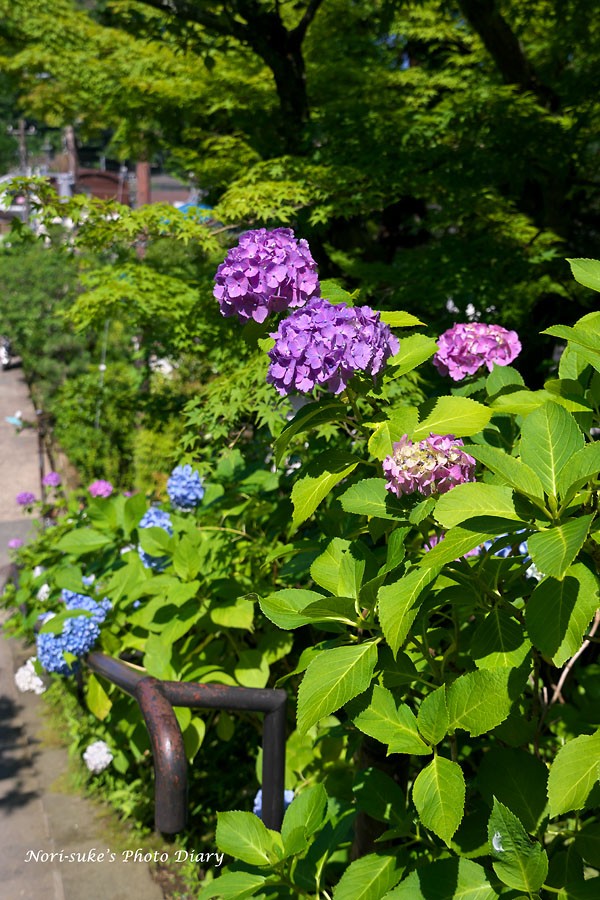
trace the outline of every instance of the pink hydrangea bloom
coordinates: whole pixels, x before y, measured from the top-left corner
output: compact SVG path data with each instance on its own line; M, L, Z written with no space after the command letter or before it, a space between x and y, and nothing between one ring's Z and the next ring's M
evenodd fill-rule
M472 322L470 323L457 323L441 335L438 341L438 351L433 358L433 363L442 375L449 375L455 382L477 372L484 364L490 372L494 364L502 366L507 365L514 360L521 350L521 345L517 333L506 329L498 325Z
M61 479L60 475L56 472L50 470L44 477L42 481L43 485L49 487L55 488L61 486Z
M457 485L466 482L473 481L476 461L462 449L463 441L451 435L431 435L418 443L414 443L405 435L393 445L393 453L383 461L383 470L387 478L386 489L400 497L417 491L424 496L445 493Z
M98 497L107 498L113 493L113 487L111 483L105 480L100 479L91 483L88 488L89 492L92 497Z

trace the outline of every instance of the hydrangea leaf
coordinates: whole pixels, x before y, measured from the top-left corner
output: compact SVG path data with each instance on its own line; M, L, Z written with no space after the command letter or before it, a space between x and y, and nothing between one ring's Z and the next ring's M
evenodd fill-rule
M281 829L281 833L286 855L298 853L305 849L309 838L321 825L325 817L327 806L327 795L323 784L315 784L302 791L298 795L289 806L285 813Z
M521 375L516 369L509 365L503 366L494 363L492 370L486 379L486 389L488 396L492 396L498 393L504 388L518 386L524 386L524 381Z
M260 600L260 607L264 614L279 627L285 629L292 629L305 624L320 622L340 622L355 625L356 613L353 601L349 598L327 597L316 592L299 589L285 589L274 593Z
M496 534L495 530L482 531L456 526L445 533L444 540L438 543L432 550L425 554L419 565L423 568L441 568L444 564L452 562L485 542ZM494 528L494 521L491 517L487 517L486 526L490 525Z
M418 711L417 722L419 731L431 745L436 745L444 738L447 733L449 722L445 688L443 685L427 695L422 702Z
M528 547L533 561L541 573L561 579L581 549L585 541L594 516L590 514L569 520L562 525L548 528L533 535L528 539Z
M388 746L388 753L402 753L424 755L431 753L430 749L418 734L417 720L411 709L404 703L398 708L391 692L380 685L375 685L370 702L353 720L354 724L363 732L378 741Z
M343 451L330 451L320 455L308 468L307 474L296 482L292 490L291 498L294 507L292 521L294 529L311 516L318 506L336 484L349 475L361 461L356 457Z
M477 782L480 792L488 804L493 807L494 796L501 802L509 804L511 809L517 816L528 832L535 833L546 812L548 772L546 765L535 756L520 749L497 746L492 746L485 754L477 772Z
M593 290L600 291L600 261L594 259L578 258L573 258L566 261L569 262L573 276L576 281Z
M307 669L298 692L298 731L304 733L321 719L334 712L350 700L362 693L369 687L377 659L377 645L374 641L325 650L312 660Z
M381 900L497 900L498 893L491 887L485 868L469 859L454 857L433 862L414 871L397 887L385 895Z
M312 578L315 583L329 591L331 594L335 594L337 590L340 569L344 553L350 545L350 541L337 537L331 540L321 555L314 560L310 568L310 573Z
M414 431L411 437L416 441L429 437L430 433L445 435L451 434L457 437L461 437L473 435L481 431L488 423L491 417L491 410L474 400L464 397L443 396L436 401L434 409Z
M590 480L597 477L600 470L600 442L593 442L586 445L569 459L560 472L557 486L560 497L570 496Z
M444 528L451 528L462 523L467 520L483 516L520 521L520 517L515 510L512 497L512 490L506 487L481 483L464 483L458 485L440 497L435 508L435 517Z
M385 487L385 478L366 478L352 485L339 497L340 502L344 511L368 516L397 521L406 521L407 512L400 505L398 501Z
M470 648L471 654L476 665L480 669L512 667L519 667L524 661L531 648L531 642L527 639L522 626L504 610L500 607L494 607L488 614L485 619L477 628L472 637Z
M558 404L553 402L546 403L527 417L522 426L521 453L522 461L538 475L546 492L556 497L558 493L558 479L562 469L573 455L584 446L584 437L571 414Z
M544 491L539 476L527 465L523 461L509 455L505 452L497 448L485 445L471 445L468 449L469 454L479 461L495 474L499 475L509 483L514 489L527 496L540 500L544 500Z
M597 578L582 562L568 567L565 578L560 581L550 577L541 582L534 590L527 604L525 618L529 634L534 645L557 666L561 666L580 649L585 632L599 604L599 591Z
M333 900L378 900L399 881L404 870L405 866L395 854L382 852L368 854L354 861L347 867L333 892Z
M571 740L560 749L551 767L548 782L548 795L551 818L571 811L583 808L590 792L600 777L599 759L600 755L600 729L592 735L581 735Z
M98 720L103 721L108 715L112 707L112 702L102 685L93 673L90 673L87 679L86 696L86 703L89 709Z
M276 863L283 857L283 844L280 834L267 828L259 817L250 812L234 811L218 812L216 835L216 843L221 851L248 864L258 866L264 866Z
M280 466L285 453L291 441L296 435L330 422L342 421L346 413L346 406L339 401L331 398L309 403L301 408L277 438L274 444L274 461L276 466Z
M360 769L356 774L352 790L356 799L357 808L363 811L376 820L394 825L400 825L405 822L407 817L406 804L406 798L402 789L396 782L377 767L370 767L366 769Z
M449 721L449 731L459 728L469 732L474 737L489 731L506 719L514 702L509 692L509 680L514 669L510 668L498 668L496 669L483 669L461 675L447 689L447 698Z
M519 819L502 803L495 799L488 827L488 834L493 858L496 860L493 864L494 871L500 880L509 887L529 892L530 895L541 887L548 873L548 856L539 843L531 841Z
M393 452L393 444L401 439L403 435L411 433L416 427L418 422L418 413L416 407L405 407L407 408L391 411L389 418L377 425L368 442L368 450L374 458L382 460Z
M111 543L110 537L90 528L83 528L81 529L76 529L63 535L55 546L60 551L76 556L81 556L88 553L97 552Z
M463 819L466 788L463 774L459 764L437 755L419 774L414 782L412 794L416 808L423 825L448 844Z
M379 610L379 619L384 635L394 654L396 654L404 642L420 607L425 589L433 582L439 573L441 567L431 567L426 569L414 569L407 575L392 584L381 587L378 592Z

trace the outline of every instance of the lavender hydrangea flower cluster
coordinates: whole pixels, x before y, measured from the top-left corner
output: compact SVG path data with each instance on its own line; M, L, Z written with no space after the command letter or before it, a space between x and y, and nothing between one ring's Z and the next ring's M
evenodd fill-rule
M204 489L201 478L198 472L194 470L190 464L174 467L167 482L167 493L174 508L183 511L188 511L199 505L204 495Z
M445 493L461 483L474 481L475 459L463 450L463 441L451 435L437 435L432 433L429 437L415 444L405 435L393 445L393 453L383 461L383 470L387 478L386 489L400 497L417 491L424 496Z
M107 744L103 740L98 740L89 745L83 753L83 759L89 771L94 774L98 774L108 767L112 761L114 757Z
M100 627L112 605L105 599L97 603L92 598L69 591L62 591L66 595L65 604L68 610L82 609L92 613L91 616L77 616L66 619L61 633L41 633L37 635L37 657L42 666L48 671L63 675L68 675L74 673L74 668L65 660L64 653L67 652L77 657L81 657L90 651L100 635ZM45 622L52 614L43 617Z
M61 477L57 472L51 471L46 474L42 480L42 484L47 487L58 488L61 484Z
M170 535L174 534L171 519L168 513L155 507L151 507L143 516L138 525L138 529L142 529L154 527L161 528ZM145 568L151 568L159 571L163 569L168 560L167 557L160 557L154 556L146 552L139 546L138 551L141 561Z
M268 353L271 361L266 380L273 384L282 396L293 392L308 393L319 384L334 394L341 394L354 374L359 371L374 376L380 372L389 357L398 352L399 342L385 323L381 322L379 314L366 306L354 308L332 303L316 297L304 308L293 313L280 323L278 331L272 335L277 343Z
M99 497L106 498L110 497L113 491L113 486L110 482L100 479L91 483L88 488L90 495L95 498Z
M457 323L441 335L438 341L438 351L433 358L433 363L440 373L445 376L449 375L455 382L477 372L484 364L490 372L494 364L502 366L507 365L514 360L521 350L521 345L517 333L506 329L499 325L474 322L468 323Z
M13 538L9 540L7 545L9 549L14 550L18 549L24 545L24 541L19 538Z
M34 493L28 491L24 491L17 494L15 500L18 505L24 507L28 507L33 505L36 501L36 497Z
M243 323L251 319L261 324L269 314L304 305L312 298L319 295L319 282L315 263L305 240L297 240L292 230L287 228L268 230L263 228L246 232L240 236L238 246L229 251L224 262L218 267L215 277L214 297L219 301L221 313L227 317L236 315Z

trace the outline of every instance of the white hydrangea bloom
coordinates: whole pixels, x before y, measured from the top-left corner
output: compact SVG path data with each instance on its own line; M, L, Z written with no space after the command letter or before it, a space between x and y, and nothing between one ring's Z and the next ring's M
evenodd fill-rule
M37 599L41 602L46 602L49 598L51 590L48 583L44 583L37 592Z
M108 746L104 741L99 740L89 745L83 754L83 758L86 765L90 772L97 774L101 772L109 766L113 759L113 755Z
M42 694L46 689L45 684L35 671L34 664L36 657L30 657L23 666L18 669L14 676L15 683L19 691L24 692L33 692L38 695Z
M34 567L33 572L33 576L36 578L43 574L45 570L43 566L39 565L38 565Z

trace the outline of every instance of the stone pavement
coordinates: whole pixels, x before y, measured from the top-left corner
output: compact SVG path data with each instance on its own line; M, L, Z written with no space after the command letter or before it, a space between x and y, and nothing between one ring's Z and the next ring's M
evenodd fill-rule
M61 789L61 777L67 768L67 751L45 740L42 716L43 699L31 693L19 693L14 682L14 671L32 653L15 640L7 641L0 635L0 836L0 897L12 900L162 900L163 892L153 880L145 862L123 861L121 844L112 832L111 837L95 806L85 799ZM37 435L34 429L25 429L18 434L4 419L20 409L24 419L34 421L35 416L20 369L14 368L0 374L0 592L9 573L10 565L6 542L13 537L24 537L30 527L30 519L18 509L14 499L17 492L27 490L40 496L40 486ZM106 853L105 861L89 861L92 853ZM87 861L70 861L69 854L82 854ZM9 614L1 612L0 626Z

